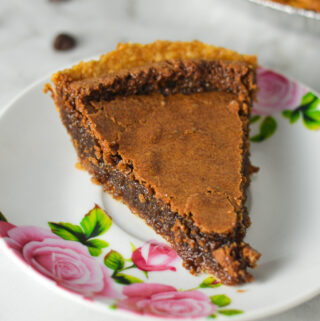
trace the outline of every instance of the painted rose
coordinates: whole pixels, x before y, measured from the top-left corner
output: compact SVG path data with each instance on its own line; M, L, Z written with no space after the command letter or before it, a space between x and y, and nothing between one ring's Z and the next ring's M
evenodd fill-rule
M176 271L176 268L170 265L175 261L178 257L176 253L172 248L165 244L160 243L155 241L148 241L141 247L135 250L132 255L132 259L134 263L140 270L147 271L160 271L169 270Z
M161 284L148 284L138 283L127 286L123 289L123 293L127 298L122 300L117 303L117 308L131 311L139 314L170 318L196 318L209 316L214 312L215 308L206 295L199 291L192 291L178 292L174 287Z
M269 70L259 67L257 73L257 84L259 89L257 95L257 100L254 104L252 112L253 114L262 115L266 116L274 113L289 109L293 109L297 107L300 103L303 96L307 91L303 86L301 86L295 82L289 80L285 77L279 74Z
M94 297L117 297L118 295L111 285L112 281L107 272L106 268L89 255L88 248L77 242L64 240L57 236L47 229L31 226L25 226L17 227L9 223L4 222L0 222L0 234L11 248L29 265L46 277L53 280L60 286L89 298Z
M10 223L4 221L0 221L0 238L3 238L6 242L9 247L20 257L21 257L21 254L19 250L19 244L12 239L8 237L8 231L9 231L17 226Z

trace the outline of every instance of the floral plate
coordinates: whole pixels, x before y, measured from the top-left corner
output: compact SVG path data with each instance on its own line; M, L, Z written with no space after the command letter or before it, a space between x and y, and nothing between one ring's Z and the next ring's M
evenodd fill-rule
M56 292L67 296L66 305L70 299L91 309L91 319L102 312L110 319L141 320L142 315L149 319L213 319L250 320L279 312L294 306L320 293L320 264L319 253L320 237L318 231L320 224L318 193L320 189L320 134L320 99L311 90L272 71L258 68L258 100L254 107L251 120L251 161L261 169L253 178L249 193L248 205L253 223L248 232L247 241L264 254L258 267L253 273L256 279L253 283L235 287L222 286L213 276L203 275L193 276L184 269L178 256L167 244L123 205L102 192L101 188L91 183L88 174L75 168L76 155L50 98L42 93L43 80L32 86L13 101L0 118L0 237L1 252L22 268L20 272L33 271L30 276L42 282L50 291L56 287ZM74 310L74 318L82 320L80 313Z

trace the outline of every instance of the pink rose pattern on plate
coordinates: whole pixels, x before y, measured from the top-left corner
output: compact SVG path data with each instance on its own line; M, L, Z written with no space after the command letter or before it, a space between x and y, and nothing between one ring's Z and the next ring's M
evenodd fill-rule
M152 240L147 242L141 247L135 250L132 255L132 260L135 265L141 270L146 271L162 271L167 270L176 271L176 268L170 265L176 260L178 256L174 250L170 246Z
M282 75L270 70L259 67L257 71L257 83L259 90L257 94L257 102L254 104L252 112L253 115L269 116L269 115L289 109L293 109L298 106L302 98L307 92L306 88L293 81L291 81Z
M290 80L284 76L271 70L259 67L257 73L257 84L259 89L257 95L257 100L253 105L251 121L251 126L255 128L258 123L258 132L249 139L253 142L262 142L275 134L277 127L277 120L271 115L281 112L284 117L288 119L291 124L296 123L301 117L305 127L312 130L316 130L320 129L320 110L317 110L320 102L319 98L314 94L309 92L307 88L300 84Z
M54 234L50 231L43 228L32 226L25 226L17 227L11 224L0 221L0 234L20 258L44 276L55 281L58 285L71 291L82 295L87 298L102 297L115 298L119 296L113 286L112 281L106 268L89 254L87 247L77 242L64 240Z
M193 318L206 317L213 314L215 310L215 306L205 294L199 291L190 291L178 292L174 287L161 284L152 284L154 283L142 284L133 284L128 286L123 289L123 293L126 297L125 299L121 300L116 304L117 308L132 311L140 314L160 317L181 318Z
M0 211L0 236L20 259L42 275L47 278L54 281L60 287L89 299L100 299L115 300L109 308L133 312L139 314L167 318L190 318L215 317L219 314L230 316L244 312L240 310L223 308L231 303L231 299L223 294L209 296L201 291L205 289L219 288L222 284L213 277L208 277L195 288L183 291L166 284L148 283L149 273L156 271L170 271L175 272L176 268L173 264L179 262L176 252L167 245L153 240L147 242L136 249L131 242L132 252L131 257L126 259L117 251L111 250L103 257L103 264L99 258L105 248L109 246L108 242L95 238L105 233L110 227L112 223L111 218L97 205L85 215L79 225L61 222L57 223L49 222L50 230L34 226L16 226L8 222ZM144 277L145 281L127 272L133 268Z

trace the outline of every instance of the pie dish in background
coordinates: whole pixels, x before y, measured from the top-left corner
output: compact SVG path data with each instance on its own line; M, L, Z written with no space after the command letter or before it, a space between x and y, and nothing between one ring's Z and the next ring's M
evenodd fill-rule
M263 17L271 22L291 29L297 31L305 32L316 35L320 35L320 13L315 11L309 10L304 9L292 6L288 4L284 4L284 0L280 2L271 0L246 0L238 3L239 9L250 10L252 14L258 17Z
M320 12L320 1L318 0L272 0L272 1L286 5L292 6L296 8L307 10L315 11L316 12Z

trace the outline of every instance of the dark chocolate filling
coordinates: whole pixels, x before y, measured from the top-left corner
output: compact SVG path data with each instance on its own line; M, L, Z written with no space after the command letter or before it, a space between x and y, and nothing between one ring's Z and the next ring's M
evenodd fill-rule
M118 156L109 161L115 165L106 164L102 161L97 159L95 153L95 146L100 147L96 139L81 124L82 117L80 113L74 110L60 106L60 110L63 122L71 135L79 157L83 166L92 174L97 182L103 186L105 191L112 193L114 197L120 199L130 207L132 211L138 215L159 234L169 241L179 255L184 261L184 266L192 272L197 273L204 271L214 274L225 284L233 284L245 282L250 280L251 276L245 272L248 265L246 258L243 258L241 252L236 250L233 254L236 260L240 263L239 270L244 272L232 276L224 269L220 267L213 255L213 251L221 247L232 244L233 242L240 243L245 235L245 229L250 223L245 206L242 214L243 218L237 228L232 235L222 235L213 233L209 234L202 233L194 223L191 216L187 217L183 217L177 213L171 211L170 206L153 196L151 191L133 179L133 175L126 175L114 167L122 160Z

